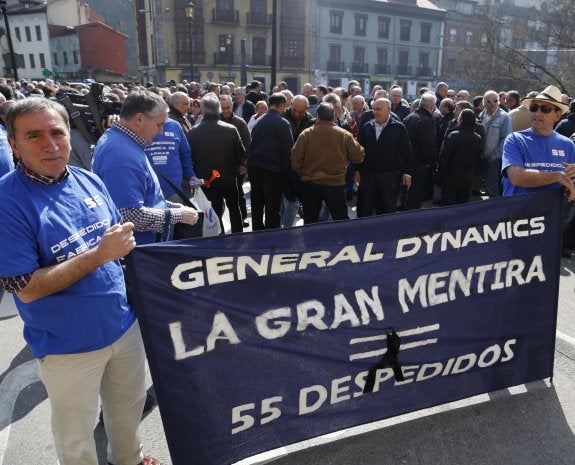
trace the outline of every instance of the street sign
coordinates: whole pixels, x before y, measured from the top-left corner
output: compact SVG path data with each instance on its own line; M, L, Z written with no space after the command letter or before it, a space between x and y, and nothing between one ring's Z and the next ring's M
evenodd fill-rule
M209 80L212 80L214 77L214 73L210 71L210 72L207 73L207 76Z
M53 73L50 70L46 69L45 68L42 72L43 76L47 78Z

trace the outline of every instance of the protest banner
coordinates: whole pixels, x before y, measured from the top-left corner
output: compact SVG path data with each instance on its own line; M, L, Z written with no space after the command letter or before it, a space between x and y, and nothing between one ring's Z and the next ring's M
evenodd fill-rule
M559 275L562 215L562 194L557 190L445 208L432 209L288 229L216 237L137 247L128 258L128 277L132 298L136 306L173 465L225 465L267 450L338 430L552 376Z

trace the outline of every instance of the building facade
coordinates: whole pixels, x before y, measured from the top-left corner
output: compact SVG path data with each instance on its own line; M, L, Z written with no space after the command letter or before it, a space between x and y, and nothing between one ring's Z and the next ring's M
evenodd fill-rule
M367 90L377 83L388 89L391 84L400 84L408 95L415 95L417 88L431 85L441 73L441 49L445 11L426 0L393 0L389 1L363 0L352 2L341 0L317 0L317 7L314 19L314 61L316 82L336 86L344 85L351 79L359 80Z
M53 0L49 2L35 1L21 1L8 6L7 12L15 57L17 64L17 74L20 79L35 80L50 77L63 80L90 79L105 81L114 81L123 80L127 72L125 42L128 37L103 23L104 18L89 8L87 4L78 0ZM10 54L4 40L1 40L4 75L12 75Z
M290 88L297 89L313 75L311 67L311 0L194 0L194 19L187 18L183 0L136 0L136 6L140 53L141 73L146 81L162 84L170 80L181 81L186 80L246 83L254 79L261 80L266 88L271 84L274 32L275 30L277 81L287 81ZM273 7L276 3L277 19L275 29L273 22ZM195 73L192 77L192 64Z

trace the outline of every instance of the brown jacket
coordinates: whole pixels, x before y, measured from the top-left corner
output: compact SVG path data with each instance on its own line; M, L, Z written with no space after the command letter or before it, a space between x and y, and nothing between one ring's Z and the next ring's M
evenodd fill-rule
M353 137L351 133L327 121L317 121L315 125L303 131L292 148L291 155L292 168L299 176L302 182L310 182L323 185L334 186L344 186L347 167L349 163L361 163L364 158L364 150L361 146Z

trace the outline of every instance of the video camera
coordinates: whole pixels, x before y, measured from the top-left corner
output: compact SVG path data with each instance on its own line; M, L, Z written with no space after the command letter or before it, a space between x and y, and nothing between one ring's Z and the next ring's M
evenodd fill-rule
M65 107L69 115L71 127L76 129L81 133L88 143L94 144L104 132L107 126L106 122L110 116L119 115L121 109L122 103L113 101L103 95L103 91L104 85L100 83L92 83L90 87L90 91L84 95L72 91L60 90L56 95L55 99Z

